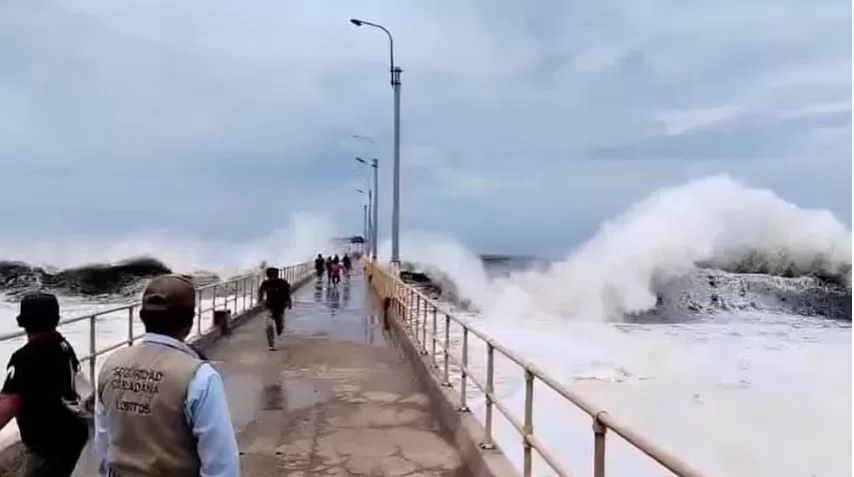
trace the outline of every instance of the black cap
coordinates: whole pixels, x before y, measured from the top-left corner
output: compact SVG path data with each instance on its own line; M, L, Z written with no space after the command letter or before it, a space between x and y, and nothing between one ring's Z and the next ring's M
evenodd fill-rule
M44 330L56 327L60 318L60 310L58 301L55 295L44 292L31 292L24 295L20 304L20 312L17 318L18 325L23 328L29 330Z

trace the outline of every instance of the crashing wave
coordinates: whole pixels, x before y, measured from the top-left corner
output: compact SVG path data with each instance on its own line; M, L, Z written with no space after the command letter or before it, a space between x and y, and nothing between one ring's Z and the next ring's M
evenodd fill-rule
M51 267L40 267L17 261L0 261L0 289L8 296L14 297L33 289L47 289L62 295L78 295L91 297L105 295L134 295L143 282L158 275L172 273L171 269L157 259L146 257L139 257L126 260L113 264L95 264L59 270Z
M851 267L840 267L836 273L827 273L828 268L818 260L815 267L802 267L786 266L786 260L773 261L767 256L755 254L742 261L729 265L727 269L711 268L707 263L681 276L660 281L651 285L657 296L656 306L648 310L624 315L623 319L631 321L662 321L675 322L722 312L749 311L807 316L817 316L850 321L852 316ZM479 311L474 303L463 296L454 280L438 268L419 264L407 263L402 278L437 298L469 311ZM503 265L499 273L509 273ZM490 268L490 262L484 261L484 266ZM536 264L528 260L528 266Z

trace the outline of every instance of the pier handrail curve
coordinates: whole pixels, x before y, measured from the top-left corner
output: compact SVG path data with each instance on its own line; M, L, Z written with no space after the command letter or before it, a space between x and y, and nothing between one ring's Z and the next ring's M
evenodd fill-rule
M131 346L144 335L134 335L134 323L139 319L136 312L142 302L136 301L131 303L67 319L61 320L58 326L59 331L70 325L89 320L89 339L88 354L78 357L81 363L88 362L88 378L94 386L96 382L96 365L98 357L125 346ZM213 317L214 311L229 310L235 314L244 312L254 307L257 299L257 289L263 279L263 270L238 276L225 281L208 284L196 288L196 336L202 335L214 327ZM127 336L123 341L111 343L102 347L98 347L97 330L98 318L118 313L127 310ZM313 262L308 261L279 268L281 276L292 283L297 282L313 272ZM23 337L27 334L22 330L0 334L0 343L9 342ZM204 302L210 300L211 305L206 307ZM210 317L206 320L208 312Z
M594 437L593 477L605 477L605 447L607 430L611 430L644 454L679 477L707 477L705 475L635 430L624 424L605 410L563 385L512 350L475 328L467 320L457 317L421 291L403 282L396 273L376 263L367 263L366 267L374 289L384 297L391 297L394 310L403 321L402 326L422 355L431 355L433 367L442 370L443 386L452 387L449 378L449 364L458 367L460 376L459 396L461 412L468 412L466 391L468 379L483 393L486 403L484 428L485 433L481 448L490 449L495 447L492 433L493 407L499 410L523 438L523 477L532 477L532 450L536 451L559 477L570 477L570 472L562 466L544 444L535 437L533 430L533 382L538 380L591 417ZM513 415L505 404L494 393L494 354L496 350L523 370L525 381L525 414L522 421ZM486 383L474 377L468 367L469 335L475 336L486 345L487 353ZM450 326L452 322L462 328L462 357L452 356L450 348ZM444 316L444 334L437 333L439 315ZM431 331L428 331L428 314L432 317ZM437 349L443 361L441 365L437 362Z

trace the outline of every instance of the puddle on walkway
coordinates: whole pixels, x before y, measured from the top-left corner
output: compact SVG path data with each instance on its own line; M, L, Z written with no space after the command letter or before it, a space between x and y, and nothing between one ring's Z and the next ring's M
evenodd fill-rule
M348 311L338 313L334 315L311 314L292 318L286 322L285 334L289 336L321 336L371 346L386 346L386 341L377 317L370 315L363 315L359 312Z
M286 323L285 334L291 336L320 336L372 346L387 346L379 319L373 315L371 307L366 305L367 299L364 282L360 277L354 276L350 278L343 278L340 284L336 287L329 285L325 278L313 282L295 296L295 310L286 314Z

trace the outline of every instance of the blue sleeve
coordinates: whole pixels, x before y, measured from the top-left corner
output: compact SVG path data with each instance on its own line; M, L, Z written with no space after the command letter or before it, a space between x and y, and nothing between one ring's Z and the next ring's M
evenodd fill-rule
M185 412L188 424L197 440L197 449L201 464L200 477L239 477L239 458L236 440L225 395L224 385L218 372L209 363L204 363L197 370L188 387Z
M100 397L96 397L95 402L94 427L94 433L92 445L92 452L98 465L98 475L101 477L107 477L107 470L106 466L107 454L110 440L107 427L105 409Z

